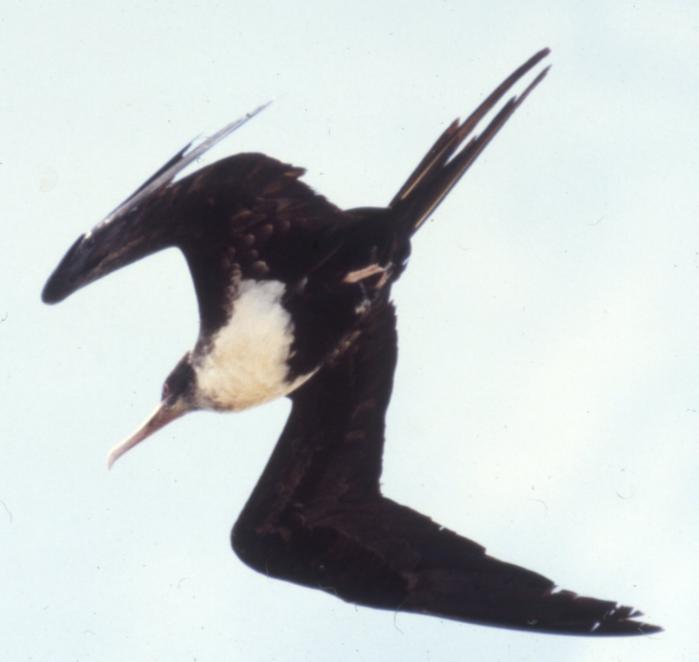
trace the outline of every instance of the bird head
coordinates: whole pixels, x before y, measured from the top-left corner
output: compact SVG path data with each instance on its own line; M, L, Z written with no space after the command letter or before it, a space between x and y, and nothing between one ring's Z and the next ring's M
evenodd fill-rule
M108 467L111 468L115 461L129 450L169 423L187 413L202 408L198 402L195 370L192 365L191 355L189 351L179 362L166 379L162 387L161 401L153 413L139 428L136 432L113 448L108 455Z

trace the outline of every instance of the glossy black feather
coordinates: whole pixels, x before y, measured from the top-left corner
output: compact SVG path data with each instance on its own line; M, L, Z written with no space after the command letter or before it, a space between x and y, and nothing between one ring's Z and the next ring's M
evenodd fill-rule
M390 207L400 211L412 224L414 232L428 218L534 88L542 81L548 71L549 66L542 70L519 96L510 98L480 134L472 135L477 126L515 84L551 52L546 48L538 52L506 78L462 123L456 120L447 128L430 149L391 201Z
M345 600L372 607L434 615L464 621L534 631L567 634L644 634L660 630L635 619L641 614L627 606L556 590L552 581L532 571L489 557L482 546L432 522L429 518L381 495L379 484L383 453L385 412L389 402L397 353L394 310L385 300L373 308L347 349L292 395L293 409L273 454L232 532L232 546L243 561L265 574L329 592Z

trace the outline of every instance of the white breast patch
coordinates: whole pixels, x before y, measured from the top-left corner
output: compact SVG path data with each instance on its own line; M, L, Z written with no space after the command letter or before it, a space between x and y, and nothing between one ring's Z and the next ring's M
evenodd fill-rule
M228 321L213 338L210 349L195 368L199 393L217 409L240 410L271 400L289 393L309 378L313 373L300 376L291 382L287 382L287 363L294 338L294 331L291 316L281 303L285 290L285 285L278 281L242 280L239 284L231 315Z

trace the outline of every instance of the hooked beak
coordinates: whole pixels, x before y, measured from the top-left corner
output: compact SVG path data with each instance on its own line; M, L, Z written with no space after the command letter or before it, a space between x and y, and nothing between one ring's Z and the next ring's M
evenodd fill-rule
M107 464L109 470L116 460L132 448L172 421L188 412L190 409L185 405L179 401L171 405L163 400L153 413L135 433L114 447L108 454Z

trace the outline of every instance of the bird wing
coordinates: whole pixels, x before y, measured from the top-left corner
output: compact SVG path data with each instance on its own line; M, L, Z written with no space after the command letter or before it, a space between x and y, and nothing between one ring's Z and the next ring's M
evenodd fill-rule
M335 360L290 396L294 405L284 431L256 487L234 527L231 540L235 551L248 565L268 575L329 592L349 602L379 608L428 614L464 621L533 631L574 634L637 634L653 632L660 628L635 620L641 614L631 608L557 589L552 581L532 571L492 558L480 545L436 524L424 515L382 496L379 486L384 438L384 418L390 397L397 352L394 310L386 301L369 313L352 344Z
M47 303L56 303L82 287L120 268L162 249L176 247L181 249L189 265L198 299L202 328L215 328L227 316L232 286L244 278L276 278L288 282L300 279L327 260L338 247L338 234L330 231L339 224L352 219L298 179L305 171L261 154L239 154L218 161L174 182L175 176L192 161L259 111L263 107L230 124L196 147L188 145L183 148L92 230L80 236L61 261L44 287L42 298Z
M172 192L181 188L173 185L175 176L214 145L264 109L267 103L226 126L196 146L191 142L182 148L91 230L78 237L52 274L41 293L44 303L57 303L80 288L117 269L163 248L175 245L175 234L171 220L160 217L154 212L162 210L173 197Z

